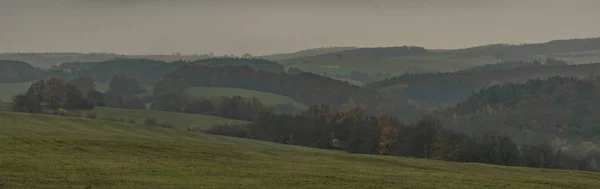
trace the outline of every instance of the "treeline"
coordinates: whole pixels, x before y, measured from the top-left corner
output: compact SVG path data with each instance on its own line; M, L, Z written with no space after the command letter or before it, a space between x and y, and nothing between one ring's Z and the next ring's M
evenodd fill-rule
M338 149L353 153L389 155L462 162L475 162L502 165L552 168L563 169L598 170L590 159L577 159L562 153L560 149L556 150L548 143L543 143L536 145L518 145L513 142L510 137L497 134L489 133L478 136L470 136L454 132L443 127L435 118L425 118L417 123L406 125L400 122L395 116L388 114L376 116L366 114L364 110L356 108L346 112L342 112L331 110L325 105L311 106L311 108L299 115L277 115L269 113L261 113L258 119L253 123L245 125L218 125L204 131L204 133L255 139L285 144L305 146L326 149Z
M13 111L33 113L49 113L68 110L81 109L91 109L95 106L105 106L117 108L134 109L145 109L145 105L141 98L137 95L146 91L136 80L127 78L122 76L115 76L110 82L108 92L102 93L97 91L95 82L93 78L77 78L67 82L59 78L53 78L46 80L41 80L33 83L26 92L15 96L13 100Z

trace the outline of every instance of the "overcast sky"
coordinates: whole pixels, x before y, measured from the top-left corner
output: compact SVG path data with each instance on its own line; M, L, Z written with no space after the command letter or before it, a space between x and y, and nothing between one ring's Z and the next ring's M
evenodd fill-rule
M247 52L256 55L293 51L324 46L380 46L415 45L430 48L458 48L495 43L541 42L556 39L600 37L600 9L600 0L401 0L297 0L85 0L0 0L0 52L111 52L129 54L172 53L202 53L213 52L217 54L231 53L238 54Z

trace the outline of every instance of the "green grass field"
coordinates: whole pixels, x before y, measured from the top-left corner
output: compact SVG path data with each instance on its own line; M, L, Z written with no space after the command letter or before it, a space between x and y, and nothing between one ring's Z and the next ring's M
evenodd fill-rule
M188 128L204 129L219 124L231 123L232 124L242 124L248 122L208 115L192 114L147 110L137 110L121 109L102 107L95 107L94 109L81 111L83 114L96 113L99 119L109 118L124 119L125 121L129 121L129 119L133 119L139 124L143 123L146 119L151 118L155 119L159 123L166 123L178 129L184 130Z
M495 166L479 164L455 163L386 156L354 155L342 152L322 150L243 139L207 135L179 130L80 118L0 112L0 179L0 188L117 188L121 189L156 188L302 188L310 189L321 188L517 188L598 188L600 174L584 172Z
M192 96L208 98L216 96L235 96L235 95L249 98L256 97L259 101L268 106L271 106L281 104L286 104L290 103L294 104L298 108L306 108L306 106L302 104L297 102L291 98L286 96L276 94L244 89L235 88L213 87L191 87L187 89L187 94Z

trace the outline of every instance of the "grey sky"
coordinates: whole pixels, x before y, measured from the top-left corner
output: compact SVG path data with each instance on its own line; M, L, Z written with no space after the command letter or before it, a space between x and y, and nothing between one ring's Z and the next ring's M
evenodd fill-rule
M598 24L600 0L508 0L504 1L472 0L320 0L297 1L273 0L113 0L0 0L0 52L112 52L130 54L169 53L173 52L192 53L213 52L217 54L230 53L239 54L247 52L257 55L291 51L322 46L377 46L416 45L431 48L456 48L495 43L543 42L549 40L600 36L600 25Z

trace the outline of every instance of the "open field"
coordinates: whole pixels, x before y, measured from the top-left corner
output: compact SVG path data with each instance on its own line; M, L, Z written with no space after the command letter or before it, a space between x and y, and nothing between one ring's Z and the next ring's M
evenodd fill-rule
M205 97L207 98L217 96L235 96L235 95L244 97L249 98L256 97L259 101L268 106L271 106L281 104L286 104L290 103L294 104L298 108L305 108L306 106L302 104L297 102L291 98L286 96L276 94L244 89L235 88L213 87L191 87L187 89L187 94L192 96L201 97Z
M586 172L494 166L479 164L456 163L397 157L347 154L343 152L322 150L243 139L207 135L171 129L79 118L0 112L0 187L5 188L152 188L357 188L565 188L597 188L600 174Z
M124 119L125 121L129 121L129 119L134 119L137 123L142 124L146 119L151 118L155 119L159 123L166 123L178 129L184 130L188 128L204 129L215 125L228 123L235 124L242 124L247 122L238 120L237 120L208 115L192 114L147 110L139 110L121 109L102 107L95 107L94 109L81 111L85 114L96 113L99 119L109 118Z

